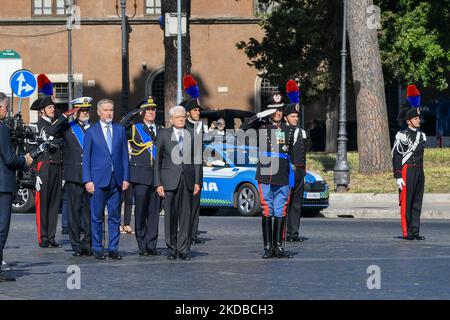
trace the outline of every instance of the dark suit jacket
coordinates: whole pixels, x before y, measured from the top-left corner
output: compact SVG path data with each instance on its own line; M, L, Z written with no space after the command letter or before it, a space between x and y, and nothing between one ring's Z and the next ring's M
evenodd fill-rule
M62 134L64 142L63 157L63 179L68 182L83 183L82 176L83 150L73 130L69 124L67 117L61 115L53 124L51 127L50 135L58 134ZM82 131L85 133L84 127L80 126Z
M154 169L153 167L155 159L151 160L150 153L148 149L138 155L130 155L130 182L138 184L149 185L149 186L153 185L153 175ZM131 123L127 126L124 127L127 129L127 136L130 143L131 148L136 150L140 150L141 148L135 145L135 142L142 144L143 142L141 136L135 128L135 134L133 140L132 132L135 125ZM156 148L156 143L160 130L164 128L160 125L156 125L156 135L152 135L146 123L140 122L143 126L144 131L151 137L153 142L154 142L153 147Z
M25 163L25 158L21 156L17 156L11 142L9 130L4 123L0 121L0 192L5 193L14 193L17 191L16 176L15 171L19 169L24 169Z
M110 153L99 121L87 130L84 140L83 183L93 182L95 187L105 187L109 186L112 172L111 165L114 167L114 174L117 185L121 186L124 181L129 181L129 164L127 138L125 130L121 125L115 124L112 125L113 134L112 149L112 154Z
M172 127L160 130L157 141L157 154L154 165L154 187L163 186L165 191L174 191L178 186L182 172L189 191L193 191L195 183L200 185L201 179L201 160L199 164L194 164L194 159L198 152L201 152L201 145L199 150L198 146L194 148L194 138L188 144L189 136L193 136L192 131L185 129L184 134L184 152L183 161L177 156L179 153L179 146ZM174 159L171 155L175 155Z

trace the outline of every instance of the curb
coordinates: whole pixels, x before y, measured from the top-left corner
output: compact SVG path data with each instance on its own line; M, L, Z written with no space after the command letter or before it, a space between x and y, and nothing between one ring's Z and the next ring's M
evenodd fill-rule
M356 209L326 209L320 212L320 214L327 218L345 218L368 219L400 219L400 210L378 210ZM434 210L423 210L421 215L421 219L446 219L450 220L450 211Z

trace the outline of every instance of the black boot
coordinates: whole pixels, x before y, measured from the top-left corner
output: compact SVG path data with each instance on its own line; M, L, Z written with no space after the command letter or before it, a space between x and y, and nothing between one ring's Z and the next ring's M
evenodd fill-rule
M273 254L275 257L282 258L293 258L293 256L289 251L285 251L282 245L282 239L284 228L284 222L285 218L283 218L275 217L274 234Z
M272 233L272 217L267 217L263 216L262 219L263 240L264 242L264 253L262 257L263 259L267 259L272 257L272 238L273 240Z

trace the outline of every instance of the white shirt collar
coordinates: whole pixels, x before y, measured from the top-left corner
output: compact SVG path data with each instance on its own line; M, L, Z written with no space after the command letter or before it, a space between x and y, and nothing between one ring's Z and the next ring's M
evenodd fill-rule
M180 131L183 136L183 134L184 128L179 129L174 127L173 126L174 132L178 137L179 133Z
M110 125L112 129L112 122L108 123L104 122L105 121L100 120L101 125L103 129L106 129L108 125Z
M42 115L41 117L43 117L41 118L50 123L52 122L52 119L46 116Z

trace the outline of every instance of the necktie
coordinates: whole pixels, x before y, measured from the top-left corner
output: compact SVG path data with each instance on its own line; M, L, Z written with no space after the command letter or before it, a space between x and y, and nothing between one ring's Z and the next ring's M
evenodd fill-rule
M150 134L152 138L153 140L155 136L155 130L154 132L153 126L150 126L149 128Z
M111 154L112 154L112 138L111 125L109 124L108 123L107 128L106 140L108 147L108 148Z
M180 130L178 131L179 139L178 137L179 149L180 147L179 153L180 157L183 157L183 138L182 131Z

